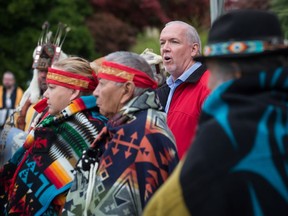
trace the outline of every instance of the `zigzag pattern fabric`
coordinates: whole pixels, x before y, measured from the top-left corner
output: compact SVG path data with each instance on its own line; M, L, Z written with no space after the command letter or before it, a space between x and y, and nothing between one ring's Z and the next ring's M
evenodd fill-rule
M133 99L113 119L109 120L107 127L104 128L94 143L79 162L77 167L73 184L68 194L63 214L64 215L141 215L142 210L152 195L168 177L178 163L178 158L174 138L167 126L166 119L166 114L160 111L161 107L159 100L154 91L147 91L142 95ZM90 167L83 165L92 157ZM92 153L92 149L97 150Z
M94 96L85 96L75 100L57 116L48 116L35 127L29 134L24 145L14 156L4 168L0 174L0 180L6 182L6 193L9 187L9 200L6 208L8 215L52 215L59 214L65 202L65 194L70 187L73 179L73 169L83 152L93 141L99 132L105 124L106 118L97 113L96 100ZM18 164L17 171L14 170ZM11 176L4 176L8 173ZM20 161L21 157L25 158ZM13 174L13 179L10 178ZM21 154L25 152L25 155Z

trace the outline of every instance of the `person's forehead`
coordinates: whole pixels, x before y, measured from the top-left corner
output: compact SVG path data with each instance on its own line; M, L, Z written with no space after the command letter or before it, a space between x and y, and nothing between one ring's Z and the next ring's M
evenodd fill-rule
M2 78L9 79L14 79L14 76L12 74L8 73L9 74L4 74L4 77Z
M122 83L110 80L102 78L99 78L99 81L102 81L100 82L105 84L105 86L109 87L120 86L116 84L122 84Z
M182 31L186 31L187 29L188 28L184 25L180 23L172 23L167 25L163 28L162 33L163 31L165 32L170 31L175 32L172 30L176 29L182 32Z
M170 38L181 38L186 36L186 31L185 27L179 24L171 24L167 26L162 30L162 31L160 35L160 41L161 39Z

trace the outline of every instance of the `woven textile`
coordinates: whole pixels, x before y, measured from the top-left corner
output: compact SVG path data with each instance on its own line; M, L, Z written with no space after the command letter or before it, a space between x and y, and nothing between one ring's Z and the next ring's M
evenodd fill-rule
M64 204L65 198L65 194L70 187L73 179L72 172L76 163L84 150L91 144L104 125L106 119L97 113L96 104L96 99L92 96L86 96L75 100L57 116L48 116L37 125L29 134L23 146L14 156L4 168L0 174L1 183L5 183L6 192L10 183L8 204L6 208L8 215L53 215L58 214ZM12 169L18 165L16 172ZM10 178L13 174L13 179Z
M68 194L63 215L141 215L142 210L152 195L168 177L178 162L175 143L173 136L167 126L165 113L161 112L161 106L158 99L153 91L147 91L142 95L133 99L117 114L108 122L107 126L102 131L91 148L84 154L77 167L73 184ZM91 165L87 166L88 159L93 157L97 160L90 160ZM91 150L96 148L96 152Z

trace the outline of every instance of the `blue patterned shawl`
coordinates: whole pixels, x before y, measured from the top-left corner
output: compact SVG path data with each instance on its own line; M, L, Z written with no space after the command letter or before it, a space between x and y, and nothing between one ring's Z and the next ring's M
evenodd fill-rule
M8 202L9 203L5 203L4 195L0 196L0 204L1 210L7 204L6 209L9 215L54 215L60 213L65 201L65 193L70 188L73 177L72 172L76 163L84 150L93 142L99 132L105 124L106 118L98 114L96 104L96 100L94 96L84 96L75 100L57 116L48 116L37 125L29 134L24 145L27 149L21 148L8 163L0 173L0 184L5 185L5 194L9 193Z

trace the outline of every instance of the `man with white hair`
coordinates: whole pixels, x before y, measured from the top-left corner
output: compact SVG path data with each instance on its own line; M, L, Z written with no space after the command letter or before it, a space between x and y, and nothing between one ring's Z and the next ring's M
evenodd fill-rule
M199 56L197 60L206 63L211 74L208 84L212 91L203 105L196 136L185 157L162 187L158 190L149 202L143 216L171 216L177 215L186 216L190 215L197 216L241 216L245 215L256 216L287 216L288 210L288 183L287 166L288 156L287 152L288 134L288 84L288 73L287 66L288 46L285 42L278 17L274 13L258 10L234 10L224 14L215 20L209 32L208 39L203 56Z
M201 52L201 42L198 34L194 27L182 21L173 21L166 24L160 35L160 50L165 69L170 75L164 84L157 91L158 95L167 115L167 122L175 137L179 156L181 159L188 149L195 134L196 128L201 111L201 107L203 103L210 91L207 86L209 74L205 66L199 62L194 60Z

